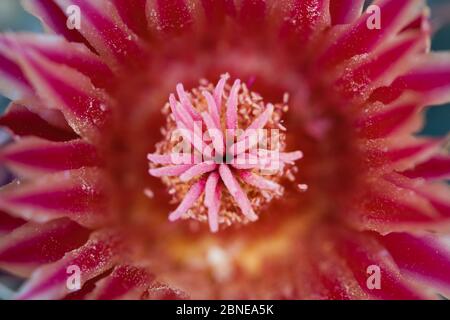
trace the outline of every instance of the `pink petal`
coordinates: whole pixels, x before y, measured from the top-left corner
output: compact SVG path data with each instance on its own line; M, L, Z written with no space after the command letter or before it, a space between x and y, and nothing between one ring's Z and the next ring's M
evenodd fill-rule
M77 169L84 167L97 166L102 163L94 146L89 144L82 140L74 140L67 142L52 142L35 138L24 138L8 146L0 151L0 158L4 161L17 172L27 175L35 175L45 173L49 173L66 170Z
M0 37L0 46L10 47L14 46L14 43L18 44L25 50L31 50L36 52L40 55L55 63L64 64L76 70L89 77L92 81L94 85L101 87L106 87L111 85L111 81L114 77L112 72L100 59L100 58L89 50L83 45L75 43L70 43L58 36L40 34L14 34L10 35L4 35Z
M30 222L16 229L12 232L2 239L0 246L0 265L16 274L27 275L32 270L41 265L53 262L62 258L66 252L76 249L85 243L88 239L90 232L86 229L67 219L57 219L44 224L39 224Z
M450 287L450 275L448 271L450 267L450 252L447 246L436 238L431 236L424 236L420 237L405 233L392 233L379 238L380 242L387 248L399 267L404 270L426 279L433 281L439 285Z
M253 210L250 201L247 196L242 189L238 181L234 177L230 169L227 165L223 164L219 168L219 172L222 180L239 207L240 207L245 217L251 221L257 221L258 217Z
M412 158L428 158L431 153L435 152L439 148L442 143L441 139L424 139L422 142L412 145L401 148L395 148L386 152L385 155L392 161L398 161L403 160L407 158L411 159Z
M44 175L35 180L26 183L20 182L14 182L7 186L1 189L0 208L12 213L16 216L29 220L40 222L46 222L53 219L61 217L68 217L81 224L87 226L96 226L100 223L104 223L108 213L106 206L103 181L101 181L101 174L98 169L83 169L60 172L54 174Z
M156 7L158 14L158 24L159 30L169 33L178 33L185 30L190 28L193 22L193 19L189 11L189 9L185 0L156 0Z
M5 212L0 210L0 235L8 233L19 227L25 223L26 221L20 218L19 218L12 216Z
M68 277L73 274L70 267L77 266L81 272L81 286L89 280L101 274L114 266L122 249L122 238L116 232L104 230L94 233L86 244L80 248L68 253L60 260L54 263L46 265L36 270L32 275L30 280L26 282L17 295L16 299L24 300L47 299L59 299L74 291L68 288L67 283Z
M417 58L417 54L424 50L424 40L427 36L419 32L408 35L397 37L396 41L386 46L377 52L373 53L371 58L363 60L362 64L358 65L352 70L345 70L345 74L337 80L336 85L342 89L345 98L361 98L371 93L376 88L391 83L399 74L403 74L412 63Z
M257 188L264 190L268 190L277 191L275 192L282 190L282 186L277 183L257 175L249 171L241 170L240 172L239 170L239 175L244 182Z
M208 27L219 27L224 26L224 20L226 19L227 15L235 17L236 15L236 8L233 0L200 0L203 7L205 16L208 23Z
M400 145L392 146L377 146L368 148L366 159L369 164L373 167L379 167L387 164L397 170L402 171L413 167L418 163L425 161L434 155L442 145L442 139L423 139L414 139L413 142L405 142Z
M358 18L359 18L362 13L363 6L364 4L364 0L330 0L330 10L332 22L333 25L342 24L348 24L354 22Z
M359 283L361 287L366 293L379 299L394 300L410 300L423 299L424 297L405 280L392 260L384 251L382 246L369 236L361 233L349 232L342 232L342 229L337 235L331 227L329 231L336 235L336 248L343 258ZM367 283L368 276L367 268L372 265L380 267L381 273L381 288L376 290L372 290L368 288Z
M121 265L116 267L111 274L98 282L95 289L88 297L88 299L97 300L134 300L141 299L150 284L155 277L151 275L144 269L128 265Z
M382 27L379 29L367 29L367 20L373 13L365 13L353 24L339 34L336 38L331 41L329 46L324 53L319 56L318 65L329 66L333 66L344 60L348 59L356 55L367 53L374 50L378 45L394 36L398 32L409 22L414 12L420 8L419 4L423 4L421 0L381 0L375 3L379 6L382 13Z
M193 167L193 165L191 164L184 164L180 165L173 165L159 168L155 169L151 169L149 170L149 174L155 177L172 176L178 176L182 174L188 170L189 169Z
M48 107L59 110L63 113L69 123L74 130L81 135L87 137L92 140L96 138L97 130L104 125L108 114L107 109L109 103L106 93L98 89L94 89L88 78L76 71L67 67L51 62L32 52L26 51L18 47L16 48L20 63L25 73L32 83L36 91Z
M49 123L38 115L30 111L25 107L19 104L12 103L4 114L0 118L0 125L5 127L12 131L12 133L18 136L35 136L53 141L64 141L76 139L78 136L72 131L64 130Z
M400 188L405 189L412 193L418 199L423 199L429 203L441 216L443 220L450 218L450 189L447 183L443 181L440 183L426 183L421 179L411 179L401 174L403 173L391 173L384 176L384 179L389 182ZM446 221L442 221L442 229L446 226Z
M371 97L371 101L380 101L384 103L389 103L395 100L403 93L408 91L417 92L421 97L421 102L428 104L440 104L448 102L450 98L449 92L450 84L450 55L447 53L429 53L424 56L419 66L399 77L389 86L380 88L373 93Z
M281 29L281 36L285 38L291 39L294 44L304 43L312 38L312 36L320 32L325 28L329 26L330 22L328 3L328 0L292 0L288 10L290 10L283 22Z
M188 299L188 295L184 292L180 290L172 288L166 284L164 284L154 281L156 282L153 282L148 291L148 296L144 298L147 300L159 300L157 301L166 300L184 300Z
M134 32L139 35L144 37L148 36L148 25L146 17L146 9L147 0L135 0L131 1L127 0L113 0L113 4L116 6L117 10L125 24Z
M14 61L6 55L5 55L0 45L0 74L1 78L0 83L0 93L11 100L15 100L20 99L27 97L32 97L34 93L31 85L15 61Z
M365 188L369 190L364 192L355 199L356 207L353 211L349 210L343 217L352 225L361 230L372 230L384 234L391 232L395 232L418 229L426 229L435 230L447 222L428 200L405 188L379 180L374 186Z
M300 289L301 297L307 298L337 300L366 300L371 297L361 288L352 271L339 253L337 247L337 242L334 234L330 233L327 225L320 224L311 226L313 230L305 234L304 238L298 246L300 248L299 253L293 252L293 254L297 254L302 261L301 268L298 268L298 278L297 282ZM307 282L309 282L314 285L306 286L305 290L301 290ZM335 228L342 228L342 226L336 225ZM322 263L325 261L329 263Z
M249 30L257 30L257 28L263 26L266 16L266 0L242 0L241 3L239 15L239 20L240 24Z
M407 124L420 108L416 104L412 103L403 103L401 104L367 117L360 119L356 124L359 131L359 135L365 138L374 139L383 138L392 134Z
M83 43L89 48L93 51L95 51L87 40L80 34L78 30L72 29L67 28L67 19L66 15L55 2L55 0L25 0L24 5L25 9L43 21L45 25L56 33L64 36L68 41L75 42Z
M206 179L201 179L201 180L194 184L187 193L182 201L175 211L171 212L169 216L169 220L173 222L181 218L194 204L197 200L202 194L204 190L206 182Z
M83 20L82 22L83 26L79 31L89 42L101 56L103 56L109 64L114 67L133 64L134 59L140 59L144 57L143 51L135 34L125 26L118 16L113 5L109 2L97 2L78 0L54 0L62 10L72 5L77 5L82 13Z
M180 180L184 182L187 182L196 177L212 171L216 169L217 168L217 164L216 164L212 161L207 161L193 166L186 171L184 173L180 175Z
M426 161L416 165L414 168L402 172L402 174L410 178L424 178L428 180L437 180L446 179L450 178L450 156L440 156L438 155L431 158Z

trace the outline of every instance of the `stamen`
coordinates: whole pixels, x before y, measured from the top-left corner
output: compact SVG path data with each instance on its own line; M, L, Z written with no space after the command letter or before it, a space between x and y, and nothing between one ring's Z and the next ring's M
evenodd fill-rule
M283 196L284 189L280 182L284 179L295 181L295 162L303 157L302 151L285 152L285 132L280 130L282 114L288 110L286 95L282 104L265 104L260 94L250 91L239 79L235 80L232 86L226 85L230 75L224 74L220 79L216 87L207 81L202 81L200 86L187 93L181 83L176 86L179 102L172 93L169 97L169 106L163 110L167 117L167 124L161 131L164 137L162 141L156 145L156 152L148 154L151 175L160 178L169 189L169 193L179 205L169 216L170 222L182 218L208 222L211 232L217 232L221 226L229 226L236 223L244 224L258 220L260 213L271 200ZM178 153L179 138L183 139L182 146L189 146L189 153ZM263 130L263 136L258 135Z

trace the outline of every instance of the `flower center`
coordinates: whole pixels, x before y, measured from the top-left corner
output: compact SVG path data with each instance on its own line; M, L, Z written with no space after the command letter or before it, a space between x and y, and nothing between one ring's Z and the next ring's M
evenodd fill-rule
M172 200L179 205L169 216L169 220L190 219L208 222L212 232L217 232L220 226L226 227L235 224L246 224L257 220L261 212L273 199L281 197L284 192L283 179L294 181L297 170L293 163L303 157L301 151L286 152L286 129L282 123L282 115L288 111L288 101L276 104L266 104L258 93L251 91L238 78L231 86L226 83L230 75L224 74L215 86L206 80L200 81L200 85L187 93L181 83L176 88L178 99L172 94L162 112L167 118L166 124L161 130L163 138L156 146L156 152L148 155L150 163L150 175L160 178L167 187Z

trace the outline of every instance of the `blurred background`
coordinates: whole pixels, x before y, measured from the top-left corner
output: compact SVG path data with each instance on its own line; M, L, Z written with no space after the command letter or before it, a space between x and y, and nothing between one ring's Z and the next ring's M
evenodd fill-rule
M20 0L0 0L0 32L9 31L43 32L43 30L38 19L30 15L21 8L20 4ZM434 27L439 30L435 33L431 48L436 51L445 50L450 50L450 0L428 0L429 5L432 7L432 19ZM447 135L450 131L450 104L436 107L427 109L427 123L422 133L426 135L438 136ZM1 272L0 273L0 300L10 297L13 290L17 289L21 282L19 279L13 278ZM10 101L0 95L0 114L3 113ZM0 145L8 139L5 133L0 130Z

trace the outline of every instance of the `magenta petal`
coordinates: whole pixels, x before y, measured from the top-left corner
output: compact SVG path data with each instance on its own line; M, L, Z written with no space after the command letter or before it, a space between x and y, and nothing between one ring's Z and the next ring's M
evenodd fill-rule
M158 14L159 28L165 32L172 33L177 33L190 28L193 22L193 19L190 12L186 0L155 0Z
M44 175L33 181L25 183L13 183L1 189L0 207L9 212L24 219L40 222L44 222L61 217L69 217L83 225L92 226L97 226L100 222L104 223L108 212L106 209L106 201L104 193L104 187L101 177L101 173L96 169L84 169L60 172L54 174Z
M390 86L377 89L371 96L371 101L380 101L384 103L390 103L396 99L405 92L411 91L420 94L422 103L430 104L440 104L448 102L450 98L449 92L450 84L450 54L446 53L431 53L423 56L420 65L407 73L397 78Z
M77 71L62 65L56 64L45 59L33 52L25 51L17 46L18 59L26 75L33 85L38 94L48 107L59 110L62 112L73 129L78 133L92 140L95 140L98 129L104 126L107 117L109 101L105 92L94 88L88 78Z
M404 143L403 145L393 146L378 146L374 148L370 148L367 152L367 160L374 167L385 165L391 166L398 170L402 171L413 167L417 164L427 160L435 154L442 144L442 139L414 139L414 141L410 143Z
M80 9L83 19L83 26L79 31L89 42L101 56L103 56L110 66L116 67L122 64L133 64L135 58L139 59L143 57L143 51L139 43L137 36L129 29L128 29L120 19L112 3L105 1L62 0L55 0L59 7L64 9L71 5L77 5ZM134 59L128 59L132 55Z
M0 210L0 236L5 233L8 233L19 227L25 223L26 221L20 218L19 218L12 216L5 212Z
M382 29L367 29L367 19L373 13L365 13L347 29L342 31L331 43L325 52L320 56L318 61L319 65L333 66L342 61L350 58L356 55L367 53L374 49L383 42L387 40L401 30L411 20L411 14L420 8L419 4L424 4L419 0L381 0L377 2L382 13Z
M95 289L88 297L88 299L103 300L134 300L141 299L154 278L154 276L150 275L145 269L127 265L121 265L116 267L111 274L98 282Z
M76 139L78 136L72 131L62 129L49 123L25 107L19 104L12 103L4 114L0 118L0 126L3 126L9 129L14 135L21 136L35 136L53 141L66 141Z
M397 75L404 73L406 68L417 58L417 54L425 48L424 40L427 36L418 32L410 35L409 34L402 37L398 37L392 44L387 45L377 52L373 53L369 59L363 59L363 63L357 66L352 70L346 69L343 76L335 84L342 88L344 96L348 98L360 98L371 93L376 88L391 83Z
M379 179L375 187L369 187L368 190L359 196L359 204L355 212L351 211L347 211L343 216L348 222L359 230L372 230L382 234L386 234L392 232L400 232L418 230L434 230L436 231L447 228L450 223L448 216L443 215L431 200L412 187L407 185L404 180L409 180L408 183L414 182L400 175L392 177L388 177L386 181ZM435 200L437 204L439 200Z
M388 151L384 154L392 161L399 161L407 159L416 158L426 158L432 153L437 150L442 143L442 140L437 139L430 139L424 140L422 142L400 148L396 148Z
M19 45L26 50L32 50L53 62L66 65L76 70L89 77L95 86L104 87L110 85L114 77L112 71L102 62L100 58L89 50L83 45L75 43L69 43L60 37L51 35L21 34L17 35L4 35L0 37L0 45L13 47L14 43Z
M227 15L232 16L236 16L236 8L233 0L200 0L203 7L205 16L210 27L219 27L224 25L224 21Z
M450 157L442 155L438 155L431 158L426 161L416 165L415 167L409 170L403 171L402 174L410 178L423 178L429 180L434 180L450 178Z
M396 300L414 300L425 298L403 278L395 264L389 256L383 253L383 247L368 235L351 232L340 232L336 238L336 247L346 261L348 266L352 271L356 279L359 283L362 289L369 295L379 299ZM376 266L380 268L381 274L381 288L376 290L370 290L367 285L368 274L366 269L370 266Z
M19 140L15 143L8 146L0 151L0 158L4 161L17 172L26 175L35 175L45 173L49 173L66 170L77 169L84 167L97 166L101 164L96 148L82 140L74 140L67 142L52 142L35 138L27 138Z
M241 3L239 15L239 20L242 26L250 30L257 30L257 28L262 26L265 20L266 16L266 0L242 0Z
M117 9L117 10L125 24L133 31L137 34L144 37L148 36L148 25L146 15L146 9L147 0L135 0L131 1L127 0L112 0Z
M88 242L83 246L66 254L63 258L56 262L39 268L33 273L31 277L20 290L15 298L23 300L40 299L60 299L77 289L69 289L67 285L68 277L75 272L70 268L78 268L81 272L81 285L104 272L113 267L122 248L122 239L119 235L112 231L100 231L93 234Z
M57 219L44 224L39 224L30 222L16 229L5 237L0 244L0 265L15 273L24 274L38 266L58 260L67 252L77 248L85 243L89 236L90 231L67 219Z
M380 242L387 248L400 268L404 270L420 276L427 280L430 280L449 289L450 285L450 275L448 271L450 267L450 252L447 246L436 238L429 236L415 236L405 233L393 233L379 238Z
M83 43L89 48L94 51L95 51L86 39L80 34L78 30L72 29L67 28L67 18L63 10L60 9L54 0L24 0L24 7L31 13L36 16L43 21L45 25L56 33L64 36L68 41L75 42Z
M414 114L418 111L419 107L415 104L408 103L410 104L401 104L387 110L383 110L373 115L360 119L356 125L358 127L360 136L370 139L384 138L407 124Z
M145 298L147 300L184 300L189 298L188 294L180 290L171 287L166 284L163 284L155 281L150 287Z
M31 85L17 64L2 52L2 49L0 45L0 74L1 78L0 83L0 93L6 97L12 100L21 99L25 97L33 96L34 94L33 90Z
M364 0L330 0L330 10L332 22L333 25L342 24L348 24L354 22L362 13L363 6L364 4Z
M303 43L306 41L310 40L313 35L321 31L325 28L329 26L330 22L329 9L329 0L292 0L290 6L288 16L284 20L281 27L281 36L284 38L292 39L293 43Z

